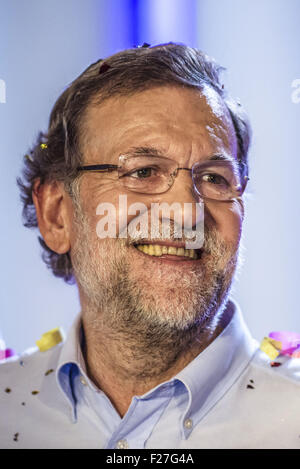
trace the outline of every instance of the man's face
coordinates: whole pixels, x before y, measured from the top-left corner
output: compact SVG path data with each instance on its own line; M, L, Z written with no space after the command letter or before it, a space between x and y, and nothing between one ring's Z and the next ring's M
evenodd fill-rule
M189 171L179 171L173 185L166 193L151 195L132 192L121 186L116 173L85 173L81 176L79 205L71 241L71 256L84 310L93 311L93 319L100 319L114 327L122 329L122 324L130 328L136 321L173 327L183 330L195 325L209 323L225 300L236 266L243 214L243 207L240 200L225 202L205 200L205 242L200 259L195 260L173 256L158 257L142 252L134 247L131 239L109 238L101 239L97 236L96 228L100 218L96 211L98 204L109 202L116 207L117 234L122 227L118 225L119 215L119 195L127 195L127 205L140 201L149 208L153 202L172 204L176 202L182 204L199 202L192 186L192 179ZM176 161L180 167L189 168L196 162L207 161L211 156L220 154L236 160L237 144L231 119L225 106L217 94L208 87L201 91L176 87L159 87L124 97L113 97L98 105L90 105L85 116L82 137L84 164L118 164L119 155L127 154L134 148L153 148L166 157ZM127 216L128 225L135 216ZM180 240L170 237L176 243Z

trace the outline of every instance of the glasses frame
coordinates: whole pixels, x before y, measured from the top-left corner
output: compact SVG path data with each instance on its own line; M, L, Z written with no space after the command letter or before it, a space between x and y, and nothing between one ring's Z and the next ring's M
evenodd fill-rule
M212 160L205 162L197 162L193 164L192 168L178 167L176 169L176 173L171 173L172 179L170 176L171 183L167 189L161 192L156 192L151 194L160 194L167 192L172 186L174 182L179 170L183 170L191 172L193 187L198 196L204 199L207 199L215 201L224 202L234 200L242 196L246 188L249 178L248 176L244 176L243 181L237 186L236 186L235 190L231 191L232 195L229 199L220 199L210 198L201 194L194 183L193 173L195 166L201 164L206 163L215 164L213 163L224 162L220 160ZM118 165L108 164L94 164L92 165L88 165L78 166L77 169L80 172L92 172L103 173L117 171L122 167ZM162 159L166 159L176 163L174 160L165 157L161 157ZM120 155L119 159L120 158L126 156L124 155ZM132 191L130 192L143 193L136 191ZM152 193L147 192L146 194L150 194ZM120 177L117 179L121 179Z

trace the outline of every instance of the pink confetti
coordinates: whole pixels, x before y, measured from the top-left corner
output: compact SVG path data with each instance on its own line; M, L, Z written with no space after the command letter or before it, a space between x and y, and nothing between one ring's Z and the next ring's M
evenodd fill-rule
M292 356L294 358L300 358L300 346L299 346L293 351Z
M6 349L4 350L0 350L0 360L4 360L8 358L12 357L16 355L16 352L12 349Z
M299 333L283 331L277 331L269 333L269 337L277 341L281 342L282 346L280 352L281 355L287 355L294 358L300 358L300 335Z

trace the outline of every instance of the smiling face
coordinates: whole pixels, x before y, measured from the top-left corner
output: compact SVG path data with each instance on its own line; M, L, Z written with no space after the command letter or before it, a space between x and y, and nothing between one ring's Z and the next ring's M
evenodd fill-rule
M100 240L96 232L99 216L96 211L98 205L107 202L116 206L117 222L119 218L119 195L127 195L127 205L140 201L149 208L153 202L173 204L196 203L200 200L193 189L190 171L179 171L171 188L162 194L140 194L127 190L121 185L116 172L108 173L83 172L80 182L80 193L75 220L70 237L72 262L79 289L84 314L93 315L88 319L99 320L117 330L136 331L138 327L146 329L156 325L184 330L196 324L208 325L223 304L231 284L237 261L243 214L243 206L241 200L225 202L205 200L205 243L198 259L189 258L184 251L160 251L161 247L146 249L141 246L150 244L150 237L144 237L139 248L134 247L132 239L109 238ZM112 97L100 104L90 105L86 113L82 130L82 147L85 165L102 164L118 164L119 156L143 149L148 149L177 162L180 167L191 168L195 162L205 162L216 155L236 161L237 144L234 130L230 116L220 97L210 88L199 90L175 87L158 87L129 96ZM182 247L181 243L171 235L171 239L161 245ZM193 209L193 226L197 222L196 213ZM128 225L133 219L134 215L126 217ZM124 229L117 223L117 233ZM174 220L171 211L170 218L172 228Z

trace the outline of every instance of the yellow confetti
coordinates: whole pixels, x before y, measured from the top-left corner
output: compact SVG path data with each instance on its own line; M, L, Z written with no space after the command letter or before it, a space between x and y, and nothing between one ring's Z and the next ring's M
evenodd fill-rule
M275 340L269 337L264 337L260 345L260 349L265 353L273 360L279 356L282 346L281 342Z
M62 342L64 338L62 333L60 329L59 328L55 328L55 329L49 331L43 334L40 340L36 341L36 344L41 352L44 352L50 349L61 342Z
M41 150L42 149L47 149L48 148L47 144L43 143L40 145Z

